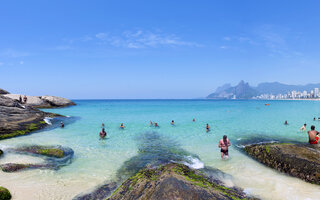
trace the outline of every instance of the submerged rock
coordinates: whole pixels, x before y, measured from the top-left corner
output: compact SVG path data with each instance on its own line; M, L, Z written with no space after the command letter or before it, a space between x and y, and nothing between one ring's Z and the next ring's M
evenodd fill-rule
M320 147L312 145L302 144L280 143L274 143L270 144L257 144L245 146L244 150L252 157L256 160L266 165L279 171L301 179L308 182L316 184L320 184Z
M10 200L12 198L11 194L8 189L5 188L0 186L0 200Z
M65 151L60 147L59 146L55 147L42 146L34 145L32 146L27 146L15 149L14 150L14 151L19 152L24 152L28 153L41 155L51 157L61 158L65 156L64 155Z
M52 96L44 95L46 96L25 96L27 97L27 101L26 105L28 105L37 108L49 108L64 107L68 106L75 105L75 103L68 99L60 97ZM23 99L24 95L18 94L5 94L7 95L2 95L4 96L15 100L19 100L20 95Z
M165 199L169 200L174 199L182 199L186 200L201 199L205 200L210 199L217 199L221 200L226 199L255 199L255 198L246 196L246 194L238 189L225 187L220 181L207 178L205 175L182 164L176 164L172 163L153 169L146 168L140 171L135 175L131 177L122 184L108 199L111 200L130 199L134 200L145 199L152 200Z
M100 186L92 192L87 194L82 195L82 194L79 195L73 198L73 200L103 200L110 196L113 191L117 188L117 183L113 182L111 183L105 184L101 186Z
M74 153L72 149L67 147L55 146L41 146L33 145L31 146L26 146L7 150L10 152L16 153L27 154L33 156L41 156L44 160L44 162L39 164L32 164L28 163L24 164L16 163L7 163L0 166L1 170L5 172L17 172L22 170L31 169L50 169L57 170L61 167L70 164Z

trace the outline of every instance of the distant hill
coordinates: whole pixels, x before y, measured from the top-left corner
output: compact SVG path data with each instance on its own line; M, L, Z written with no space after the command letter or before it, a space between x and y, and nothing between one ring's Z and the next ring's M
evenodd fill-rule
M277 82L273 82L269 83L267 82L258 84L258 86L256 87L252 87L247 83L243 81L239 81L241 82L236 86L232 87L230 84L226 84L222 86L217 88L215 92L207 96L208 99L230 99L234 97L236 97L236 99L251 99L251 98L261 94L271 94L275 95L280 94L285 94L294 90L299 91L303 91L305 90L309 92L315 88L320 88L320 83L316 84L298 85L290 85L284 84Z
M229 84L223 85L225 86L218 87L216 91L213 93L207 96L207 98L212 99L230 99L236 97L234 98L241 99L249 99L259 94L258 91L253 88L249 86L250 85L242 80L237 86L233 87Z

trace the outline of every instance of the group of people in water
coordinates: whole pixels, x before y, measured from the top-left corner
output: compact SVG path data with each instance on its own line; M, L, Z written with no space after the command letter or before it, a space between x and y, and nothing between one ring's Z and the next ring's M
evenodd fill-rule
M222 139L219 142L218 146L221 150L221 159L228 158L229 154L228 153L228 147L232 145L231 144L229 140L225 134ZM107 135L107 133L105 130L105 125L103 122L101 126L102 128L102 129L99 134L100 138L100 139L104 139ZM157 127L155 128L160 128L160 127L157 122L150 121L150 126ZM206 132L208 132L210 131L210 127L208 123L206 125ZM121 129L124 129L125 127L123 123L121 123L120 126ZM174 126L175 125L175 121L173 119L170 124ZM192 121L194 122L196 121L194 117Z
M319 132L315 130L315 126L313 124L310 128L311 130L307 132L308 134L309 140L309 144L319 144ZM307 124L305 122L302 127L298 130L305 131L306 131ZM289 122L285 121L284 125L288 125L288 123ZM316 120L315 116L313 120L316 121ZM320 117L318 119L320 122Z

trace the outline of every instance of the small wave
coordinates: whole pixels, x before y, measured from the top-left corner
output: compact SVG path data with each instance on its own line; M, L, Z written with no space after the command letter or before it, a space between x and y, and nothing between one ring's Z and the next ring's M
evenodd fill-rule
M187 158L191 163L186 162L182 163L190 167L191 168L195 169L199 169L204 168L204 163L199 160L198 158L194 158L191 156L187 156Z
M70 118L71 116L66 115L68 116L65 117Z
M45 116L44 120L47 124L52 125L51 120L54 118L46 117Z

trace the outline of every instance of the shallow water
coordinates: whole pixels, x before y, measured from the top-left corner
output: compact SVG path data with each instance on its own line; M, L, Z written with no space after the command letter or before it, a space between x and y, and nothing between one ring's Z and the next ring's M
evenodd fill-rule
M47 170L33 170L14 173L6 173L0 172L0 184L11 190L15 199L70 199L82 192L90 191L96 186L110 180L116 180L118 172L131 159L140 157L139 150L143 143L141 137L155 134L161 136L162 143L169 144L170 148L174 146L178 149L173 151L186 157L180 162L191 161L192 167L201 168L203 165L216 168L233 176L231 180L225 180L228 185L236 185L242 187L247 192L263 199L320 199L320 191L319 187L285 175L266 167L251 159L239 151L234 145L243 139L249 138L257 135L262 137L267 136L275 139L284 137L297 141L307 141L307 133L298 131L302 124L307 123L308 127L312 124L320 127L320 122L311 120L315 117L320 116L320 102L314 101L269 101L270 106L265 106L265 101L220 101L198 100L76 100L77 106L67 108L46 110L47 111L72 116L63 120L66 125L64 129L58 128L49 128L37 133L26 136L0 141L0 148L8 148L23 144L59 145L71 147L75 152L73 162L57 171ZM221 160L217 142L226 134L233 145L230 151L230 158L227 162ZM41 162L40 158L34 158L27 156L17 156L9 153L0 159L0 163L26 161L35 163ZM100 140L98 135L103 121L105 124L108 135L106 140ZM150 120L160 123L160 128L149 127ZM205 127L206 123L210 124L212 130L206 134ZM123 131L118 127L122 121L126 127ZM289 126L283 126L284 120L288 120ZM176 126L170 125L171 120L175 120ZM158 155L152 153L144 158L148 157ZM57 125L58 121L53 121L53 126ZM192 118L196 118L196 122L192 122ZM168 144L163 147L168 149Z

